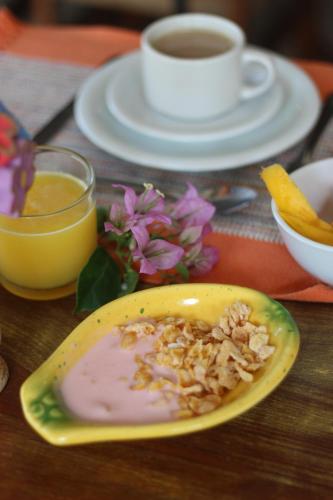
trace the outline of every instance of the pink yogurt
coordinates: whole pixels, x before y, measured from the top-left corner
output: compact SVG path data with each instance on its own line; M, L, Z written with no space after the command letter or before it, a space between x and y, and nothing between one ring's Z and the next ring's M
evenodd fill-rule
M136 424L171 421L176 418L171 414L178 409L177 394L170 400L163 399L163 404L160 403L164 391L133 390L129 387L135 383L133 377L138 368L134 358L137 353L143 358L146 353L153 351L153 343L157 336L149 335L139 338L132 349L125 349L120 346L120 336L110 333L97 342L69 371L62 382L60 389L61 396L66 407L74 416L82 420L120 424ZM175 381L175 374L167 368L154 366L154 377L167 377ZM165 386L167 391L169 386Z

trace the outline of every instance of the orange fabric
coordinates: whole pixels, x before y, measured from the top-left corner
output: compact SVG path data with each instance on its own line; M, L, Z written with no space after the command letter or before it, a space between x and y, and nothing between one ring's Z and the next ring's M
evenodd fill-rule
M326 98L329 94L333 92L333 65L327 62L311 61L298 60L297 63L312 79L316 84L320 92L322 99Z
M321 284L302 269L289 254L284 245L259 241L247 238L218 233L214 233L207 236L206 243L217 247L220 252L220 258L218 263L211 272L202 277L196 279L197 282L216 282L233 284L255 288L276 298L303 301L333 302L333 289L325 285Z
M220 260L214 270L197 281L236 284L258 289L276 298L291 300L333 303L333 289L321 283L303 271L288 253L283 245L257 241L247 238L215 233L208 236L207 242L217 247L220 252ZM28 26L17 21L4 7L0 12L0 49L14 54L95 66L113 54L133 50L139 46L139 34L130 31L114 28L88 27ZM310 75L317 85L323 99L333 90L333 65L324 62L296 61L300 66Z
M139 46L139 33L123 29L100 27L83 27L43 26L25 25L17 21L5 7L0 12L0 49L10 53L17 54L28 57L43 58L77 64L93 66L97 65L116 53L131 51Z

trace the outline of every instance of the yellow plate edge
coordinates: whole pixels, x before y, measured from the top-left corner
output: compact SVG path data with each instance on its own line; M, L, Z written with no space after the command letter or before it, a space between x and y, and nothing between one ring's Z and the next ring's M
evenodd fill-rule
M221 424L243 413L258 403L266 397L282 382L294 363L299 349L300 340L297 326L286 309L282 305L260 292L248 288L231 285L207 284L186 284L161 287L140 291L107 304L93 313L77 326L42 365L28 377L21 387L20 398L25 418L35 431L51 444L60 445L70 445L101 441L139 439L173 436L194 432ZM194 418L164 423L141 425L127 425L123 426L70 422L64 432L63 427L51 427L43 426L29 410L29 405L34 386L42 373L46 371L51 358L55 359L70 341L73 333L82 328L83 323L91 322L99 316L106 314L121 302L125 305L138 297L144 298L152 294L167 293L171 286L173 295L184 290L198 294L212 290L216 292L246 292L261 300L263 305L273 304L288 317L293 328L288 335L288 342L284 347L280 361L271 371L268 375L264 375L252 385L252 390L233 401L208 414Z

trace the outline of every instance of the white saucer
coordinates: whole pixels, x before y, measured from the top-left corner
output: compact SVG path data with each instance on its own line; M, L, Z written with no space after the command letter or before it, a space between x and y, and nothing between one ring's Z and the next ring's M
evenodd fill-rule
M207 142L183 143L154 139L135 132L124 126L108 111L105 102L105 92L111 78L127 63L127 58L137 58L137 51L96 71L83 83L75 103L75 119L83 134L94 144L110 154L137 164L169 170L199 172L235 168L259 162L279 154L303 139L313 126L318 116L321 105L317 89L310 78L296 66L283 57L270 53L274 60L279 78L285 90L284 97L280 110L271 121L249 133L233 138Z
M209 121L194 122L175 120L155 111L148 106L144 98L141 79L140 65L141 54L137 53L134 57L127 57L120 63L117 72L113 72L106 88L106 103L109 110L120 123L135 131L155 138L180 142L210 141L234 137L255 129L267 122L277 113L283 100L283 87L279 81L262 96L242 102L232 111L219 116Z

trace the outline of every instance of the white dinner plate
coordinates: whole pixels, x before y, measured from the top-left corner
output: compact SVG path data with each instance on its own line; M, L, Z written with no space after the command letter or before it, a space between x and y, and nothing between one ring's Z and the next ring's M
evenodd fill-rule
M106 88L106 103L109 110L120 123L135 131L148 136L160 139L181 142L209 141L234 137L255 129L272 119L279 109L283 100L283 87L279 81L269 90L257 98L241 101L235 109L229 112L205 121L184 121L173 119L153 110L145 101L142 85L140 69L141 61L139 52L113 64L113 70Z
M318 116L321 104L318 92L313 82L303 71L283 57L271 53L275 63L279 80L284 89L284 98L279 111L268 123L246 134L232 138L207 142L185 143L155 139L136 132L121 124L107 109L105 98L106 88L112 77L121 67L121 63L126 64L126 58L137 57L137 51L93 72L91 76L84 82L78 94L75 104L75 115L76 121L83 134L93 143L103 150L118 157L137 164L166 170L199 172L241 167L268 159L286 150L304 138L313 126Z

